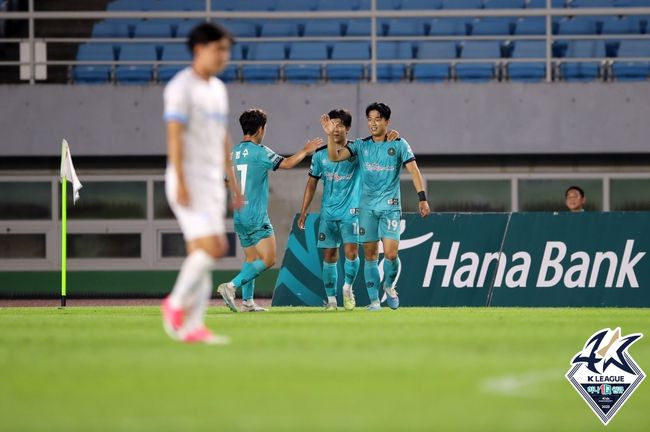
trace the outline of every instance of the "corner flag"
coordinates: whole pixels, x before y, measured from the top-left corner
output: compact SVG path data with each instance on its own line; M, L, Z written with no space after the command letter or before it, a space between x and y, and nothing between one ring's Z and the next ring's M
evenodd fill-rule
M67 141L63 138L62 142L61 153L60 180L62 185L61 192L61 306L65 308L67 291L66 282L67 270L66 266L67 256L67 182L71 180L73 187L73 203L74 205L79 197L79 190L83 187L77 176L72 161L69 146Z

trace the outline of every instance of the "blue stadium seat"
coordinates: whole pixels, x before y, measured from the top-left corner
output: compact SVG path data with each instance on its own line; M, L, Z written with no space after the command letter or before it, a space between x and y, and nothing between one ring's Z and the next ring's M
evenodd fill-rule
M301 42L291 44L289 60L324 60L328 59L328 51L327 44L323 42ZM312 83L322 79L322 68L320 64L290 64L285 67L285 76L289 82L302 83Z
M277 0L212 0L211 8L214 10L229 11L272 11L277 9ZM205 5L204 0L200 0L203 2L203 7L205 10Z
M484 0L484 8L489 9L512 9L523 8L525 0Z
M614 0L572 0L568 5L569 7L574 8L605 8L614 7Z
M568 81L592 81L598 78L600 69L600 60L592 62L571 62L570 60L560 64L560 71L563 78ZM586 40L575 40L567 43L567 47L565 55L568 58L577 58L604 57L606 53L605 42L601 40L600 41Z
M417 46L417 59L448 59L451 61L457 57L457 46L455 42L420 42ZM423 63L416 63L413 68L413 76L414 80L424 82L440 82L448 79L450 75L450 63L427 64Z
M366 60L370 58L370 48L369 43L363 42L340 42L333 45L331 60ZM339 82L353 82L361 80L364 76L364 70L365 68L363 64L333 64L327 66L327 76L330 81Z
M142 84L147 83L152 80L153 69L152 65L127 65L119 65L116 70L116 79L119 84ZM120 61L149 61L152 63L157 60L157 55L155 46L151 44L126 44L121 47L119 58Z
M344 24L344 36L371 36L371 24L370 20L364 19L358 19L356 20L350 20Z
M335 20L309 20L305 25L304 32L304 36L308 37L329 36L338 37L343 35L343 22Z
M615 62L613 66L614 77L619 80L626 81L630 81L647 80L650 73L650 62L646 61L628 61L624 60ZM618 52L618 57L622 58L645 57L650 57L650 40L622 40Z
M566 53L566 57L579 57L583 58L590 57L605 57L606 53L605 44L604 40L575 40L568 43L568 48Z
M437 36L455 36L468 35L471 31L471 25L468 19L460 18L442 18L440 19L434 19L431 23L430 35Z
M615 0L615 6L618 7L650 7L650 0Z
M153 0L153 5L150 10L171 11L183 11L181 10L190 11L205 10L205 0Z
M317 10L329 11L346 10L366 10L370 9L370 4L369 0L319 0L317 7Z
M482 8L482 0L443 0L442 7L444 9L477 9Z
M596 34L596 19L589 17L576 17L571 19L563 19L559 21L558 34L570 34L581 35Z
M278 21L268 21L263 23L261 29L261 37L294 37L298 35L298 26L297 22L289 20L280 20Z
M398 59L411 60L413 57L413 50L411 42L378 42L377 49L377 56L378 60L389 60ZM377 73L378 81L385 82L392 82L399 81L405 78L406 70L406 64L392 64L378 64Z
M253 22L246 21L232 20L218 22L226 27L237 39L239 37L246 38L258 37L258 29L259 25ZM188 32L194 27L192 26L188 30ZM179 34L180 32L180 25L179 27Z
M424 19L392 19L394 20L384 21L380 24L386 27L386 36L423 36L427 34L427 28L429 24L429 20Z
M171 29L171 25L167 22L145 21L139 23L135 25L134 37L149 38L170 38L172 35Z
M187 62L187 65L165 65L161 65L158 70L158 79L162 82L168 82L176 73L184 68L191 63L192 57L187 46L184 44L168 44L163 46L161 61L183 61Z
M78 65L74 67L73 74L74 81L80 83L95 84L99 84L108 82L110 78L111 65ZM112 61L115 59L113 46L107 44L87 43L79 46L77 57L77 61Z
M101 21L94 24L92 32L92 37L107 38L122 38L133 37L136 21L132 20L111 20Z
M242 69L242 75L245 81L263 83L271 83L279 80L280 64L264 64L262 65L244 65ZM273 43L257 43L249 45L247 57L248 60L275 60L282 61L286 59L286 48L284 43Z
M438 9L442 8L442 0L402 0L401 5L401 9L406 10L421 10Z
M630 34L639 33L640 29L639 22L633 19L626 17L603 17L602 20L603 25L602 28L602 34Z
M511 18L485 18L484 19L478 20L472 25L472 35L509 35L514 33L515 26Z
M222 81L227 82L232 82L237 80L238 79L237 74L237 69L236 65L231 64L230 63L225 70L221 72L218 76Z
M117 0L118 1L109 2L107 6L107 11L136 11L151 10L152 5L154 1L149 1L145 0L139 1Z
M200 20L190 20L188 21L183 21L178 25L177 30L176 36L180 38L186 38L193 29L198 25L204 22Z
M377 0L377 9L382 10L397 10L402 9L402 0Z
M517 21L515 25L515 35L544 35L546 31L546 27L545 18L541 17L539 18L534 17L530 18L522 18Z
M524 63L514 62L508 64L508 75L512 81L527 82L536 82L544 80L546 72L546 66L545 62L535 61L537 62ZM512 53L512 58L519 59L530 59L535 58L539 59L545 57L546 47L545 41L527 41L515 41Z
M316 10L318 6L317 0L282 0L277 3L276 10L279 11L301 11Z
M461 58L470 59L489 59L493 58L495 62L501 57L501 42L495 41L467 41L462 48L461 53ZM494 62L489 63L468 63L458 64L456 67L457 76L461 81L482 82L488 81L494 77Z
M546 8L546 0L527 0L527 2L525 6L528 8ZM552 0L552 7L555 8L562 8L566 7L567 1L569 0Z

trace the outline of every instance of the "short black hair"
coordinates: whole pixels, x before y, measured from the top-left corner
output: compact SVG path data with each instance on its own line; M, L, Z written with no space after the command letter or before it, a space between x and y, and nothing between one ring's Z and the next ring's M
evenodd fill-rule
M241 126L244 135L254 135L258 130L266 125L267 121L267 115L263 110L255 108L244 111L239 118L239 122Z
M352 121L352 117L349 111L342 109L333 109L328 113L329 119L340 119L342 124L347 128L345 129L350 129Z
M565 192L565 198L567 197L569 192L572 190L576 190L580 194L581 198L584 198L585 194L583 189L581 187L574 185L567 188L567 190Z
M234 37L226 28L218 24L214 24L206 22L198 25L192 29L188 37L187 44L191 54L193 55L195 46L198 45L206 44L226 38L232 43L234 42Z
M380 117L386 120L390 120L391 113L391 109L385 104L380 102L373 102L367 106L365 113L367 118L372 110L377 111L380 115Z

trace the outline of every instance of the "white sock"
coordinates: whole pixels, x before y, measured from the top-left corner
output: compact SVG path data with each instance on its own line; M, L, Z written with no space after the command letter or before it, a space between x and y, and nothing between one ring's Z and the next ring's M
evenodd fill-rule
M211 256L204 251L199 249L191 253L184 261L175 283L173 290L170 296L170 302L173 308L186 308L188 307L193 294L198 288L206 272L211 271L216 262Z
M352 290L352 286L346 283L344 283L343 287L343 291L348 297Z
M335 296L328 296L328 303L336 303L337 301Z
M182 330L187 333L188 332L199 328L204 325L204 318L208 307L212 292L212 276L210 271L206 271L201 279L199 283L199 287L193 294L188 310L188 314L186 322Z

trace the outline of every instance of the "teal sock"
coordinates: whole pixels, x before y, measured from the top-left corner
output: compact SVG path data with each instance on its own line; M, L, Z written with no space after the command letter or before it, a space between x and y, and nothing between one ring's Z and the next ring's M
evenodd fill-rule
M354 260L349 260L346 258L344 266L345 278L345 284L352 286L357 276L360 262L358 255Z
M373 261L366 260L364 268L364 274L368 295L371 303L379 300L378 288L380 283L380 279L378 265L378 260L371 260Z
M244 301L251 300L253 299L254 295L255 284L255 280L254 279L242 285L242 298Z
M383 267L384 277L384 287L392 287L397 277L401 263L401 262L398 256L395 260L384 259Z
M261 274L266 268L264 262L260 259L252 262L245 262L240 273L231 281L233 285L237 288L241 287L248 282L253 280Z
M337 263L331 263L323 262L322 277L325 288L326 293L328 297L336 296L338 279Z

